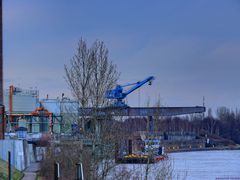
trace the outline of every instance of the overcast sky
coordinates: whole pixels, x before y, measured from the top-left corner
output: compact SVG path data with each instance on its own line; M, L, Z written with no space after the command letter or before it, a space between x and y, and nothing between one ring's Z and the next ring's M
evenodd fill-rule
M160 95L161 104L165 106L189 106L202 105L202 99L204 95L207 107L215 108L219 106L226 106L232 108L239 108L240 94L240 0L203 0L199 1L189 0L181 1L177 0L159 1L122 0L118 1L107 0L103 1L57 0L40 0L36 1L28 0L4 0L3 4L4 28L4 69L5 89L11 83L22 88L37 87L40 91L40 96L45 97L47 93L52 98L60 96L63 91L66 95L71 95L64 80L64 66L74 54L76 49L78 40L82 37L90 44L96 39L103 40L109 49L110 53L110 58L117 66L121 73L120 82L124 84L141 80L152 75L157 78L151 86L145 86L128 96L128 105L133 106L139 105L139 92L141 106L145 105L149 96L151 104L155 103Z

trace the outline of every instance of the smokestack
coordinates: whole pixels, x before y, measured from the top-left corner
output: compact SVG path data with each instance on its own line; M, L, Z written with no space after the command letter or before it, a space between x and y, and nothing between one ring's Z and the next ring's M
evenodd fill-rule
M1 25L0 30L0 139L4 139L5 126L4 117L4 113L5 109L4 111L3 98L3 31L2 14L2 0L0 0L0 27Z
M0 30L0 104L4 105L3 104L3 29L2 14L2 0L0 0L0 27L1 25Z

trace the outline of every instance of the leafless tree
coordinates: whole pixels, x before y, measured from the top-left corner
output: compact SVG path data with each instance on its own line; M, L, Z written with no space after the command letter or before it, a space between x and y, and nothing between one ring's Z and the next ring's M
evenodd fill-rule
M210 107L208 110L208 115L206 119L207 121L207 129L208 131L211 135L214 134L216 128L217 120L213 118L212 111Z
M119 77L119 74L116 67L111 60L109 60L108 54L108 50L103 41L96 40L90 48L87 47L87 43L82 38L78 44L77 52L74 56L70 61L70 65L65 65L66 79L67 82L73 95L79 102L81 107L101 107L105 106L107 102L104 96L106 90L113 88L116 84Z
M70 60L70 64L65 66L66 77L65 78L73 95L79 103L80 107L93 107L97 108L101 107L106 106L108 101L104 97L104 93L105 95L106 90L113 88L119 78L119 74L116 67L108 57L108 50L105 45L104 42L96 40L90 48L87 47L87 43L82 39L79 40L77 51L73 58ZM78 123L84 130L85 117L82 113Z
M96 110L91 117L87 117L83 114L80 114L80 119L79 117L78 124L84 129L86 121L91 121L92 129L90 133L90 137L92 141L91 169L92 178L96 177L99 171L98 165L100 161L108 162L108 158L106 155L111 155L112 153L106 150L105 145L109 142L111 146L111 141L106 142L106 140L113 139L114 135L111 133L105 134L104 130L108 130L103 126L105 125L104 120L108 120L112 118L107 113L105 117L100 117L97 113L97 109L103 107L108 106L109 102L104 97L107 90L111 89L115 86L117 81L119 77L119 74L116 67L110 59L109 61L108 50L103 41L96 40L89 49L85 40L81 39L78 44L77 52L74 56L70 61L70 65L65 65L66 80L73 95L79 103L81 108L90 107ZM104 154L99 155L100 149L105 149ZM101 176L105 176L104 172ZM110 148L111 152L113 150ZM101 133L100 128L102 131Z
M90 93L89 88L90 80L92 75L93 69L92 70L93 62L93 61L91 57L92 55L90 51L87 47L87 46L86 42L82 39L81 39L78 44L77 52L74 56L70 61L70 65L69 66L65 65L66 79L67 82L71 90L73 95L79 102L82 107L87 107L89 104L89 99Z
M148 151L147 150L148 159L147 163L144 166L143 174L144 176L144 180L153 179L160 179L158 180L165 179L172 179L173 177L173 170L172 161L167 159L166 159L155 164L152 164L151 161L151 157L152 159L155 155L156 156L156 147L152 148L151 145L152 147L151 141L147 141ZM146 138L149 140L154 139L156 140L158 137L157 138L158 127L156 126L158 123L159 120L160 122L163 118L161 115L161 113L158 109L154 114L154 116L148 118L147 123L147 134ZM155 105L155 107L156 107L160 108L161 106L160 99L159 97ZM149 102L148 100L147 106L149 107Z

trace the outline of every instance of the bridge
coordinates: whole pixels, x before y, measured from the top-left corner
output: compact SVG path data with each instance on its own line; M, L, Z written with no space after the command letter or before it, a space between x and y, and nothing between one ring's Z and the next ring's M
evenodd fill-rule
M80 116L90 116L94 115L101 116L107 115L118 116L171 116L182 115L198 113L202 113L206 111L206 108L203 106L196 106L192 107L115 107L101 108L95 109L97 108L80 108L79 111Z

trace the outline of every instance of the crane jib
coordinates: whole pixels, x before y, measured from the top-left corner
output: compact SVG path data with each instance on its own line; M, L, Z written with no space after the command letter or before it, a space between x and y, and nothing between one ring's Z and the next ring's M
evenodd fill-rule
M106 91L105 97L108 99L115 99L116 101L114 105L115 106L125 107L127 106L123 101L124 98L131 93L142 86L148 82L149 82L149 85L151 85L152 80L156 79L152 76L151 76L142 81L138 81L137 83L134 83L122 86L121 85L117 85L115 89ZM122 88L127 86L133 86L130 89L124 92Z

